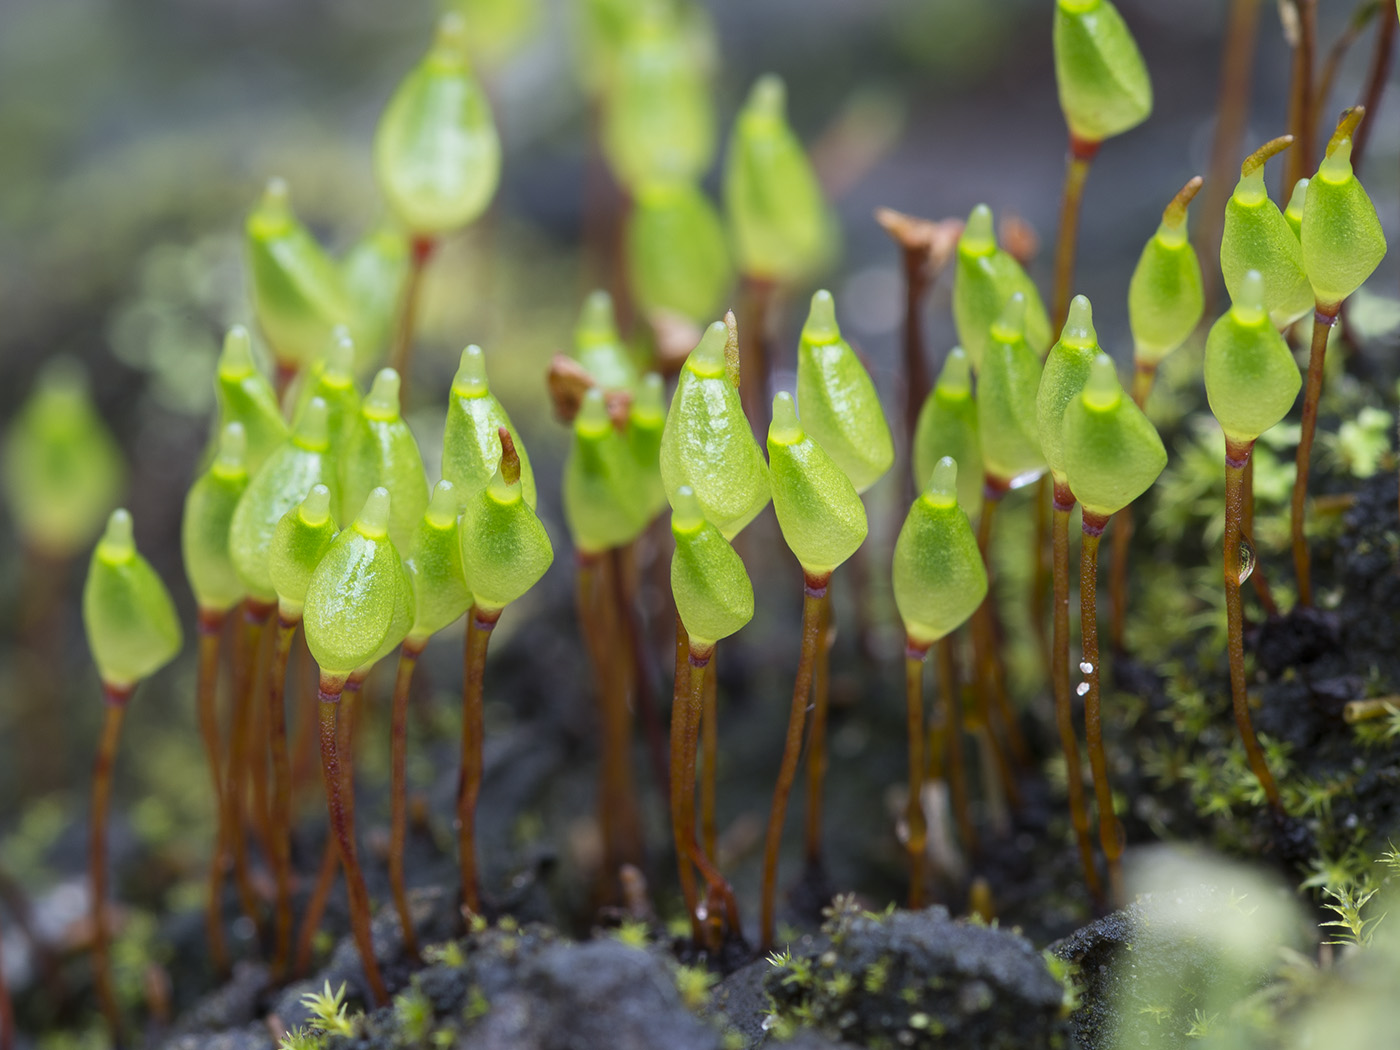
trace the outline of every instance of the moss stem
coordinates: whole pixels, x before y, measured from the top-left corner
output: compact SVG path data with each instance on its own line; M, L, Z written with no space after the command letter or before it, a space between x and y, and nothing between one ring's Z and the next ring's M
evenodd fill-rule
M291 620L279 617L274 653L269 669L266 716L272 775L271 819L273 852L272 856L276 885L274 973L284 977L291 963L293 924L291 885L292 877L291 840L293 817L291 794L291 772L287 737L284 695L290 652L299 627L299 618Z
M1047 678L1052 676L1053 662L1053 650L1051 634L1047 627L1045 608L1052 591L1052 571L1045 554L1052 545L1052 494L1050 474L1046 473L1038 479L1033 495L1035 510L1034 527L1032 536L1030 596L1030 621L1033 627L1040 652L1043 670Z
M434 237L420 235L412 238L408 274L398 302L393 342L389 363L400 375L400 398L405 404L410 383L411 359L421 297L422 284L426 268L439 243Z
M1082 661L1080 668L1087 686L1084 695L1086 737L1099 817L1100 844L1105 856L1109 880L1109 892L1115 907L1122 902L1121 859L1124 843L1124 832L1115 814L1105 749L1103 745L1101 715L1101 674L1097 616L1097 579L1100 538L1110 516L1091 514L1086 510L1083 516L1080 575Z
M698 896L691 856L687 846L690 840L689 827L694 818L694 771L688 768L686 759L689 740L693 733L690 712L689 660L690 652L688 636L678 615L676 621L675 672L670 734L670 805L673 841L675 845L679 879L694 941L699 944L705 935L697 912Z
M717 860L717 773L718 751L716 645L705 665L701 717L703 758L700 794L700 811L701 843L706 856Z
M1296 455L1296 471L1291 504L1291 531L1293 560L1298 591L1298 605L1306 606L1312 605L1312 591L1310 571L1310 554L1306 538L1306 504L1311 452L1316 430L1319 403L1323 384L1325 360L1329 335L1337 315L1337 307L1319 304L1315 312L1301 423L1301 430Z
M741 346L741 374L740 393L747 418L756 433L763 433L769 404L768 399L769 375L771 366L767 333L770 313L776 290L776 282L769 278L746 274L742 277L740 293L742 322L739 327Z
M991 556L992 526L1001 501L1009 486L1002 480L988 476L985 481L983 506L979 517L977 539L980 553L991 585L986 596L973 615L972 635L979 662L980 679L991 702L989 724L997 723L1017 769L1026 769L1032 762L1030 749L1008 697L999 643L1000 631L997 614Z
M483 702L483 685L485 662L490 639L501 610L484 610L474 605L468 614L468 625L465 645L461 771L457 802L458 842L463 907L475 914L481 914L481 906L475 837L475 819L483 772L484 707Z
M971 816L963 739L962 700L959 688L955 646L952 636L946 636L938 642L939 703L941 708L937 722L944 727L942 746L945 752L941 763L946 769L950 787L953 810L964 850L974 855L978 848L976 832Z
M93 774L93 789L90 814L90 843L89 854L93 935L93 958L95 985L100 1007L108 1026L113 1046L120 1047L124 1041L122 1016L112 980L107 902L108 859L107 854L107 826L113 774L127 702L132 688L118 688L104 684L104 722Z
M636 701L635 705L640 714L657 791L665 798L669 791L669 775L667 765L667 741L660 716L656 684L660 677L653 655L647 643L647 630L638 595L637 542L633 541L616 552L618 613L629 650Z
M806 766L807 778L807 796L804 844L806 864L810 870L819 870L822 866L823 787L828 765L827 750L827 723L829 704L829 675L831 632L831 603L829 599L821 603L818 631L818 646L814 661L811 721L808 733Z
M922 800L925 761L924 748L923 668L928 646L919 646L911 638L906 645L905 666L909 768L906 807L907 838L906 845L910 863L909 909L923 908L926 865L927 826Z
M603 656L607 682L603 712L603 773L607 782L605 794L613 808L615 838L610 850L613 861L607 873L608 883L620 892L619 872L624 865L640 866L644 863L641 829L632 764L633 718L631 700L634 696L635 665L630 658L619 659L619 654L630 647L624 592L622 554L615 548L607 553L606 578L600 581L600 599L604 604L602 622L606 625L608 644Z
M417 661L424 643L410 639L402 643L396 674L391 717L391 829L389 872L392 894L400 921L405 953L416 963L421 960L416 931L408 904L405 883L404 860L407 820L407 717L410 692Z
M684 781L687 788L687 796L683 802L683 818L685 823L683 847L707 884L706 908L703 916L696 914L694 920L701 932L701 942L712 952L717 952L722 945L726 925L733 934L741 934L737 905L732 890L715 865L713 855L702 848L696 836L694 787L696 774L697 738L702 723L705 696L714 649L692 646L686 637L687 691L685 714L686 732Z
M1317 27L1316 18L1316 0L1291 0L1297 23L1297 38L1293 48L1293 63L1288 115L1288 127L1295 140L1283 167L1282 199L1287 199L1297 181L1313 171L1315 159L1315 142L1316 108L1314 96L1314 69Z
M245 784L251 729L251 691L254 681L256 656L259 648L258 614L250 601L245 602L233 662L232 691L233 708L231 722L228 760L225 769L222 818L225 829L225 843L232 856L234 880L244 915L257 929L261 924L261 905L250 876L245 818L247 802Z
M201 609L198 619L199 644L197 678L197 716L212 786L216 817L216 829L210 861L210 870L206 906L206 932L211 964L219 977L227 976L229 960L222 919L222 898L226 833L224 825L222 753L217 706L217 695L223 632L227 618L226 612Z
M1059 230L1055 257L1054 312L1053 330L1059 333L1068 315L1074 276L1080 216L1084 188L1091 164L1099 148L1099 143L1082 140L1071 134L1062 194Z
M1251 454L1247 459L1243 475L1243 498L1241 518L1241 533L1253 548L1255 503L1254 494L1254 461ZM1251 578L1256 594L1268 618L1276 618L1281 614L1269 584L1268 577L1260 561L1256 559Z

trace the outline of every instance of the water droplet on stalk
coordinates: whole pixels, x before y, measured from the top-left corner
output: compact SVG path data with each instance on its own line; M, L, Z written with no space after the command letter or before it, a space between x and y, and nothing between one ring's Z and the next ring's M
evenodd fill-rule
M1241 536L1238 551L1238 581L1241 585L1248 580L1255 568L1256 556L1253 548L1246 537Z
M1088 682L1081 682L1076 688L1076 694L1081 697L1085 696L1091 688Z
M1082 674L1093 674L1094 666L1091 662L1085 661L1080 661L1079 668Z

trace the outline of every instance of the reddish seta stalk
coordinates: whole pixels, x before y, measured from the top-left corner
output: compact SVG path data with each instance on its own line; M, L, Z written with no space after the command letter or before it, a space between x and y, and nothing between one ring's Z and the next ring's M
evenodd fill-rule
M804 847L806 864L809 872L820 873L823 867L822 845L823 787L828 764L826 743L829 702L829 674L831 639L831 604L829 600L822 603L818 628L818 646L813 671L813 688L806 763L807 781L807 800Z
M119 1048L123 1043L123 1021L112 978L110 956L110 933L107 912L107 826L113 774L126 707L132 691L131 687L117 688L104 683L104 723L93 774L93 790L90 815L90 841L89 856L91 887L92 948L95 985L100 1007L106 1020L113 1045Z
M291 890L292 876L291 843L293 816L291 792L291 765L289 756L284 698L288 661L300 621L279 617L273 657L269 669L266 716L272 775L271 822L273 852L272 856L277 894L274 929L274 973L285 976L292 961L293 915Z
M224 820L222 759L217 707L217 691L222 634L227 617L223 612L201 610L198 619L199 643L197 682L197 715L212 785L216 817L216 831L211 855L206 907L206 933L212 965L217 975L227 975L229 962L222 920L222 896L226 841Z
M686 756L694 751L689 742L695 731L691 710L691 695L689 669L692 657L688 636L681 621L677 615L674 690L670 734L670 804L673 840L675 845L680 885L694 941L700 944L706 935L698 913L698 896L691 852L686 848L693 835L695 777L693 768L688 767Z
M408 903L405 882L404 860L407 822L407 717L411 686L417 661L423 647L422 642L406 639L401 647L392 704L391 753L391 835L389 861L389 873L392 893L400 921L405 953L416 963L420 958L416 929Z
M1291 528L1292 552L1298 591L1298 604L1305 607L1312 604L1312 591L1310 570L1310 554L1305 534L1307 489L1312 445L1314 441L1328 340L1332 327L1336 321L1340 304L1320 304L1316 307L1304 397L1300 436L1296 454L1296 468L1291 507Z
M908 903L910 909L923 908L926 873L927 824L922 799L925 768L923 693L923 666L929 646L920 646L909 638L905 654L909 777L905 811L906 829L906 847L910 861L910 881Z
M399 302L392 347L389 363L399 374L401 383L400 396L405 402L410 380L411 357L421 294L421 289L425 270L439 243L433 236L418 235L411 238L409 268Z
M1100 672L1096 595L1099 542L1110 516L1093 514L1086 510L1083 514L1080 577L1082 660L1080 668L1085 680L1078 689L1084 694L1086 738L1099 817L1100 844L1105 856L1111 901L1117 906L1123 899L1121 861L1125 840L1124 832L1114 810L1106 756L1102 738Z
M490 638L501 610L482 610L474 605L468 614L468 627L465 645L461 771L457 803L458 837L462 907L471 914L482 914L475 842L475 818L483 771L483 737L484 733L483 682L485 661Z
M1068 314L1076 260L1079 224L1084 188L1091 164L1102 144L1081 139L1070 133L1065 180L1063 185L1059 232L1056 251L1053 330L1058 332L1063 326Z

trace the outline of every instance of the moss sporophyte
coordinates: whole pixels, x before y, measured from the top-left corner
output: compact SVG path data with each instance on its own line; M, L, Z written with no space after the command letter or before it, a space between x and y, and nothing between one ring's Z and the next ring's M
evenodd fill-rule
M991 208L979 203L970 214L957 244L953 294L953 315L960 343L969 356L974 370L980 369L984 351L990 339L990 327L997 321L1008 299L1018 292L1025 299L1025 340L1039 356L1052 343L1053 333L1038 291L1018 262L997 243Z
M956 347L949 351L937 381L924 403L916 425L911 464L916 489L922 490L927 484L932 471L942 457L950 456L961 464L959 502L973 515L980 510L983 490L977 407L973 395L970 361L962 348Z
M1220 256L1221 270L1228 294L1233 298L1238 296L1246 273L1252 270L1259 272L1263 281L1265 305L1275 326L1283 329L1305 315L1313 306L1313 297L1303 265L1300 240L1276 204L1269 198L1264 180L1264 166L1270 158L1292 145L1293 136L1282 136L1264 144L1242 163L1240 179L1226 205Z
M528 455L519 441L519 436L503 406L491 392L487 380L485 356L480 346L470 345L462 351L459 367L450 387L442 451L442 477L452 483L463 506L489 484L503 453L498 430L504 426L509 430L520 458L522 494L527 505L534 508L536 500L536 486Z
M250 475L256 473L275 449L281 446L287 436L288 428L280 410L276 393L267 379L256 367L252 357L250 336L246 328L236 325L228 330L218 362L215 380L215 391L219 431L235 422L244 429L246 449L247 469Z

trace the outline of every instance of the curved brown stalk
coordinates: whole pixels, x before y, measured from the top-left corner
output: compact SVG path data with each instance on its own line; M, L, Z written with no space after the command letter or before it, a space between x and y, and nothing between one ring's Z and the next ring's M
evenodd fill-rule
M221 817L225 830L225 847L232 855L234 880L244 915L257 929L261 923L261 905L250 875L245 822L246 794L244 787L250 742L252 714L250 694L254 682L256 657L259 647L259 614L250 601L245 601L233 662L232 685L232 709L228 760L225 769Z
M812 682L813 668L819 643L821 607L827 600L827 585L831 574L813 576L805 574L801 651L790 710L786 740L766 832L761 899L760 952L765 953L772 947L775 928L775 906L778 859L787 802L795 777L801 750L805 718Z
M938 721L944 728L942 743L945 753L941 764L946 768L954 814L964 850L973 855L978 847L976 832L971 817L963 742L962 707L953 637L946 636L938 642L938 668L940 688L939 702L941 709Z
M924 745L923 666L928 646L919 646L912 639L907 642L905 664L909 774L905 814L907 829L906 847L910 862L909 909L923 908L926 861L927 826L922 799L925 764Z
M340 764L338 722L339 704L346 680L323 674L319 693L320 733L323 779L327 797L330 824L336 840L346 881L352 930L373 1002L377 1006L387 1002L388 996L374 951L371 928L370 901L356 851L353 803L348 802Z
M685 642L685 661L686 695L683 715L684 727L681 813L682 827L677 849L686 853L707 884L706 910L703 916L696 910L692 915L692 933L697 934L697 943L716 953L722 945L725 924L733 934L741 934L737 905L731 888L697 840L695 822L695 786L699 732L701 728L705 696L714 647L691 646L687 635ZM712 907L717 903L723 914L716 913Z
M1296 18L1296 40L1293 44L1293 62L1287 127L1295 139L1293 148L1286 158L1280 199L1287 199L1297 181L1313 171L1315 158L1316 109L1314 95L1314 71L1317 29L1316 0L1289 0Z
M421 288L426 267L437 247L438 241L432 236L416 235L411 239L409 269L398 305L392 348L388 364L400 374L400 395L405 404L410 381L411 358L421 295Z
M818 627L818 646L813 669L813 686L810 727L808 733L806 766L807 776L807 800L804 843L806 863L809 869L816 870L822 867L823 786L828 764L826 743L829 700L829 675L831 632L830 624L831 604L829 600L822 602Z
M457 804L459 857L463 907L475 915L481 912L475 841L475 818L483 770L483 740L484 732L483 683L485 663L490 637L502 610L482 610L474 605L468 614L468 627L465 644L461 773Z
M416 963L420 958L416 930L408 904L405 884L404 861L407 819L407 718L410 690L417 661L423 647L423 641L408 639L401 646L392 704L391 755L391 832L389 870L392 893L400 921L405 952Z
M1223 566L1227 616L1228 645L1233 713L1250 766L1262 788L1270 805L1276 813L1283 813L1281 796L1254 731L1250 714L1244 663L1243 624L1240 550L1244 468L1251 455L1253 442L1237 443L1227 439L1226 458L1226 513Z
M1058 333L1067 318L1071 296L1077 251L1078 233L1084 186L1091 164L1099 149L1101 143L1082 140L1071 134L1061 203L1060 222L1055 259L1054 310L1053 330Z
M691 715L691 696L689 671L690 651L688 636L678 615L676 621L675 672L670 734L670 807L673 839L675 846L679 879L694 941L702 944L705 932L698 915L698 897L692 858L687 846L692 837L690 825L694 818L694 770L687 775L689 743L694 731Z
M635 664L629 659L618 659L619 652L630 645L627 611L624 596L622 553L616 547L607 553L607 578L603 581L601 598L607 604L605 620L611 638L605 655L610 687L604 709L603 771L608 780L607 794L615 808L616 823L615 862L607 874L609 882L616 882L623 865L639 866L644 862L640 818L632 766L633 720L631 700L636 694L631 688Z
M92 948L96 993L115 1048L123 1045L123 1022L112 979L107 908L107 824L113 774L126 707L132 691L131 687L119 688L104 684L104 722L93 774L93 789L90 814L90 839L89 858L91 885L91 918L93 929Z
M1069 810L1087 886L1095 901L1102 901L1103 892L1095 862L1089 832L1089 820L1070 694L1069 639L1069 521L1075 500L1067 485L1056 483L1055 488L1054 521L1054 588L1053 607L1054 659L1052 677L1057 726L1065 758Z
M1022 770L1032 763L1031 753L1018 719L1010 704L1005 687L1003 665L999 649L994 587L989 587L987 595L974 613L972 637L979 662L979 674L990 701L989 714L994 715L1014 762ZM977 538L980 552L988 578L993 579L990 552L993 522L1002 497L1009 489L1006 481L988 476L985 481L983 506L979 518Z
M265 610L258 625L252 678L249 684L250 724L245 776L251 791L250 825L269 867L275 870L276 858L269 792L269 747L270 732L265 694L265 689L274 653L276 634L276 604L257 607Z
M1299 442L1296 454L1296 471L1291 504L1291 525L1292 551L1298 591L1298 605L1309 606L1313 602L1310 572L1310 554L1305 534L1307 489L1311 452L1315 435L1319 403L1323 384L1325 359L1330 331L1335 322L1340 304L1328 306L1318 304L1315 314L1304 399Z
M700 794L701 842L705 855L718 861L717 830L717 767L718 755L716 646L711 651L710 658L705 666L701 718L703 759Z
M617 573L616 590L619 606L618 613L630 654L637 709L640 714L657 791L664 797L669 793L669 774L667 766L667 741L660 717L656 683L660 676L654 662L654 656L647 643L648 635L638 595L637 545L635 541L614 552Z
M1086 510L1083 516L1080 573L1082 658L1081 668L1087 687L1084 694L1086 737L1099 817L1100 844L1105 856L1109 880L1109 891L1115 906L1122 901L1121 860L1125 838L1122 827L1115 814L1106 756L1102 741L1100 671L1096 598L1099 542L1110 516L1092 514Z
M272 776L271 814L273 861L277 897L274 928L274 955L273 972L280 976L287 973L292 961L293 918L291 888L292 878L291 841L293 818L291 795L291 767L289 758L284 698L288 661L300 620L279 617L274 650L266 688L267 700L266 717Z
M292 780L294 804L300 794L309 789L314 790L313 784L319 784L319 758L317 738L318 703L317 698L318 670L306 644L303 632L298 649L298 692L296 722L291 746L292 756Z
M768 407L768 379L771 368L767 335L769 315L776 290L776 282L770 278L744 274L741 281L740 298L743 321L739 328L741 344L740 358L742 371L740 386L741 399L749 422L756 433L762 433L766 422Z
M210 862L209 882L206 906L206 931L211 963L217 975L224 976L229 970L229 961L222 920L222 899L225 840L221 746L217 707L217 692L222 635L227 616L222 611L200 610L198 618L199 644L197 679L197 716L212 784L216 816L216 831Z

